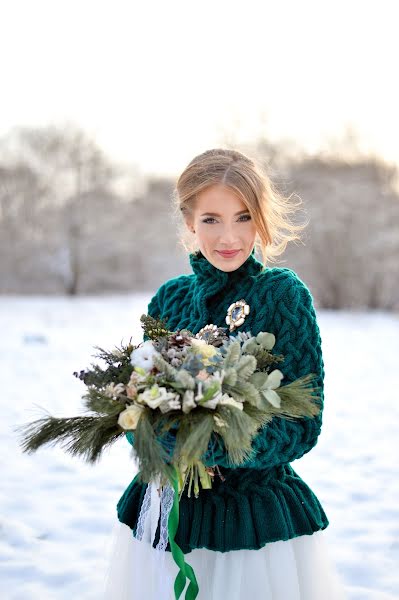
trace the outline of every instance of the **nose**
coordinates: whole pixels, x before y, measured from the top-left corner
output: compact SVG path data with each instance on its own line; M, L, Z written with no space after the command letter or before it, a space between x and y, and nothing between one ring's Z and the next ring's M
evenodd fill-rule
M235 248L236 248L236 236L234 232L233 227L232 225L227 224L225 225L224 225L220 235L219 243L222 245L226 246L226 249Z

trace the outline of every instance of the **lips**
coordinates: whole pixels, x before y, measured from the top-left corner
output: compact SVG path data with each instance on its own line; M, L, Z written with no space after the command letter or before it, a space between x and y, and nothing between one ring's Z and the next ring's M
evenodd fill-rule
M239 249L238 250L220 251L216 251L222 256L228 258L236 256L240 250Z

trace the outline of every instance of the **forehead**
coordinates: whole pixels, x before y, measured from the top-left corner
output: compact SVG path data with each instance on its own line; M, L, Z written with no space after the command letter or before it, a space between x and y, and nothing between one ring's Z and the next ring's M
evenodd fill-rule
M204 190L199 194L197 196L195 206L196 206L196 210L202 213L206 211L218 212L226 214L234 213L248 209L240 197L230 188L222 184L215 184Z

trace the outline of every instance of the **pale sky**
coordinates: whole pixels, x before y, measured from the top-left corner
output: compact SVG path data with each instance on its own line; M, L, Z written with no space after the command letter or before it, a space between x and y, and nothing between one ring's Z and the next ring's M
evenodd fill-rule
M224 135L246 141L260 134L273 139L290 138L312 151L319 149L327 137L339 137L346 126L351 125L359 132L363 146L393 161L399 161L399 87L397 83L399 40L397 31L399 7L396 0L361 1L347 0L238 1L234 0L169 1L75 0L0 0L0 136L15 126L70 122L88 130L112 157L135 164L147 173L178 174L193 156L220 143Z

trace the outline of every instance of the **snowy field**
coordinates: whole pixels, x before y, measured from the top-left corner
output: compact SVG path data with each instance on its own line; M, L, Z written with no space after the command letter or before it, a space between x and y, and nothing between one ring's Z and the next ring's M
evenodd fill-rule
M106 564L107 542L116 519L116 503L137 472L127 440L121 441L94 467L68 456L60 449L47 447L32 455L22 454L14 427L41 416L39 405L58 417L74 415L81 411L80 397L85 386L71 374L93 362L94 345L110 348L133 337L133 342L142 340L139 316L146 311L148 295L81 299L0 297L0 370L2 419L0 425L2 483L0 493L0 596L4 600L100 600L102 577ZM325 404L323 429L316 448L292 465L318 496L330 521L326 534L332 554L348 592L348 600L393 600L399 598L399 484L398 453L399 314L318 311L326 373Z

